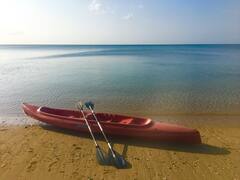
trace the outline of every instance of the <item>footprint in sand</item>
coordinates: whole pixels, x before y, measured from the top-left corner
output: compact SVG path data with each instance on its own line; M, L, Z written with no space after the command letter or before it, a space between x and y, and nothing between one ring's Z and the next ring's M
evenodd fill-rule
M76 145L75 150L81 150L82 148L77 146Z
M74 171L72 174L72 176L76 178L79 174L78 172Z
M33 148L30 147L27 151L30 153L34 152L33 151Z
M4 162L0 167L3 168L7 165L5 164Z
M35 170L37 165L37 161L35 160L33 161L31 161L29 165L27 167L27 171L30 172Z
M0 129L0 131L7 131L9 129L5 128L1 128L3 129Z
M57 163L57 160L50 162L48 166L48 171L50 172L51 171L53 166Z

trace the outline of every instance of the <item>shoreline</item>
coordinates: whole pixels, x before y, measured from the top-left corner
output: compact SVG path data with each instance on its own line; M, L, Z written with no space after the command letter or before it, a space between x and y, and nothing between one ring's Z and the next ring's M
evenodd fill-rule
M101 166L96 163L95 150L92 140L86 135L75 132L44 125L33 125L20 126L0 126L0 179L30 179L126 179L221 179L240 179L239 173L240 169L239 165L240 159L239 155L240 149L240 127L223 127L199 127L203 143L202 145L192 146L159 144L122 139L110 139L114 144L114 149L121 154L124 153L125 157L129 164L127 169L118 170L111 166ZM101 138L98 142L103 149L107 152L107 146Z

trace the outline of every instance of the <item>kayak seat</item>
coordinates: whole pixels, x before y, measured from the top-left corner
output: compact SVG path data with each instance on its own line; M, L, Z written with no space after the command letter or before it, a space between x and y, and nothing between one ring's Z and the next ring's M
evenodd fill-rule
M115 118L114 115L102 113L96 113L96 115L97 119L101 122L119 122L119 119ZM92 114L88 114L87 116L86 114L86 118L89 120L94 120L95 122L94 117Z
M120 124L131 124L133 120L133 118L128 118L130 119L125 119L121 121L120 120Z
M133 120L132 118L127 118L129 119L122 119L124 120L118 119L109 119L104 121L104 122L113 123L126 124L131 124Z

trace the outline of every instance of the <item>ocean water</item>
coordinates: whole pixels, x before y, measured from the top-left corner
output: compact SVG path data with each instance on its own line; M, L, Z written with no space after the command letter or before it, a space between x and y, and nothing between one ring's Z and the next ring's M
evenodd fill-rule
M96 111L101 111L124 114L149 117L174 116L240 116L240 45L0 45L0 117L15 117L22 116L21 103L26 102L41 105L64 108L75 108L75 103L79 100L85 101L92 100L96 106Z

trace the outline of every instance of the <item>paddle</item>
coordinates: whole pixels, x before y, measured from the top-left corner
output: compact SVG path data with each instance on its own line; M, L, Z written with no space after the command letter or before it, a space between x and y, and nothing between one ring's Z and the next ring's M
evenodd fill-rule
M106 141L111 152L112 157L114 161L115 166L118 168L124 168L128 165L127 164L123 157L115 152L112 147L107 138L100 123L97 118L93 109L94 109L94 104L90 101L88 102L86 102L85 105L91 112L94 117L94 118L98 125L104 137L105 141Z
M102 151L100 147L97 143L92 131L90 126L83 111L83 105L80 101L76 106L77 106L77 110L78 108L81 112L87 126L93 140L96 148L96 154L97 160L100 165L107 165L107 160L106 160Z

